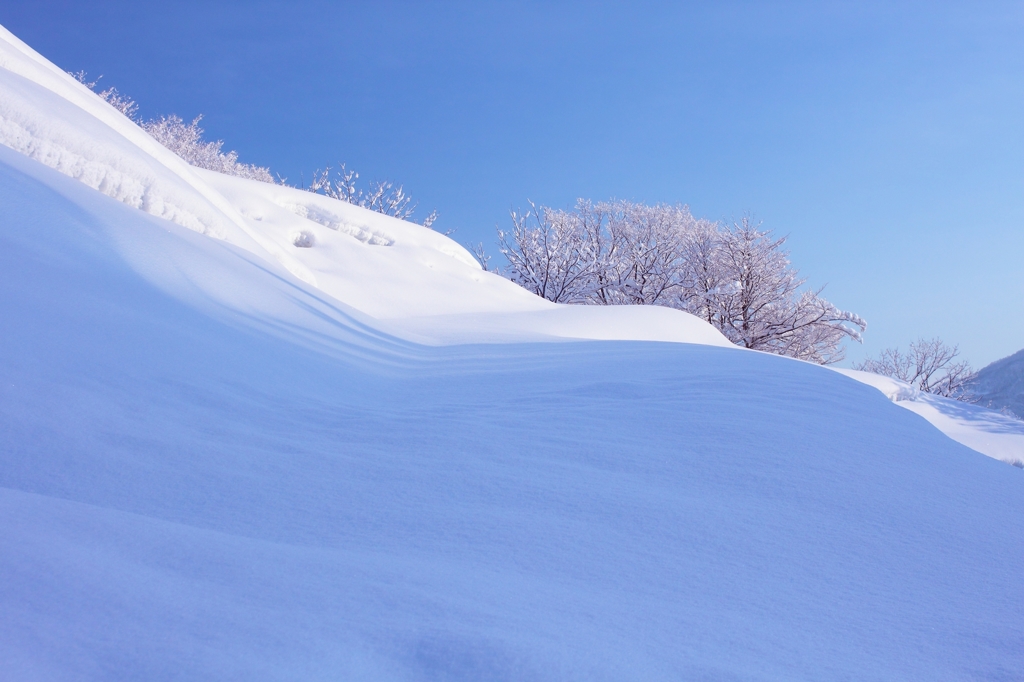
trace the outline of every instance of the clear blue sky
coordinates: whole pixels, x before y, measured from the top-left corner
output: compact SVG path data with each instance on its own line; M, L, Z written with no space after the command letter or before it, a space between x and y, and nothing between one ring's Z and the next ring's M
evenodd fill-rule
M344 161L364 177L400 180L425 211L440 210L439 229L459 228L453 236L466 245L482 241L493 251L495 224L508 225L507 210L528 201L567 207L578 197L688 203L695 215L728 220L749 212L780 234L789 234L792 259L811 284L827 284L826 297L869 320L865 345L848 350L851 359L923 336L942 336L978 367L1024 347L1024 5L1020 2L533 3L419 2L58 2L37 0L0 5L0 22L63 69L84 70L137 99L143 116L205 114L204 127L247 161L269 166L293 182L324 165Z

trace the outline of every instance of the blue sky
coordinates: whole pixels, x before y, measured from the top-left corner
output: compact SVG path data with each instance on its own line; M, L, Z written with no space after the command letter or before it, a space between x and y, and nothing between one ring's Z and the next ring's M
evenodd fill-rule
M731 2L711 3L262 2L77 3L38 0L0 7L0 23L68 71L83 69L138 100L144 117L174 112L188 119L202 112L208 135L297 183L317 167L344 161L364 177L401 181L426 212L439 209L438 230L457 228L456 240L493 247L495 225L508 225L507 210L530 201L562 207L581 197L689 204L695 215L728 220L750 213L790 241L792 260L813 285L827 284L826 297L869 320L865 344L849 348L850 360L924 336L942 336L978 367L1024 346L1024 4L1014 3Z

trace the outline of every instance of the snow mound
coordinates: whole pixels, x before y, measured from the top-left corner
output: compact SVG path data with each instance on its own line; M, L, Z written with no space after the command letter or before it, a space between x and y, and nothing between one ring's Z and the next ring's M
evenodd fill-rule
M711 327L675 310L671 322L662 310L624 313L613 311L578 313L540 299L501 277L483 271L472 255L457 243L433 231L336 200L297 189L228 176L191 167L110 106L0 26L0 143L130 206L214 238L224 240L283 268L304 282L377 320L431 317L466 332L460 335L445 329L425 333L422 322L380 325L393 333L432 343L496 342L521 338L609 338L609 329L621 330L619 338L729 344ZM459 321L449 316L532 312L546 314L520 316L514 324L489 324L487 334L477 333L472 317ZM148 272L144 257L134 253L133 261L141 273Z
M722 346L621 341L425 346L381 333L372 319L235 245L214 240L125 206L8 149L0 149L0 305L5 353L0 372L0 656L9 680L204 679L542 680L1009 679L1024 666L1023 591L1017 567L1024 550L1024 481L1020 472L961 447L872 389L813 365Z

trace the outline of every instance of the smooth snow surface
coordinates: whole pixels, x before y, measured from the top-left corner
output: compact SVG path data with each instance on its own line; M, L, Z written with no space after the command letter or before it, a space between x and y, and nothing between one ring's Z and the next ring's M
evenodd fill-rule
M0 680L1020 680L1024 671L1024 473L955 443L869 386L807 363L734 349L692 316L660 309L571 309L543 302L472 265L466 253L439 234L282 188L261 187L180 167L121 130L127 125L59 93L65 78L8 37L0 70L0 120L13 111L34 135L25 146L0 149ZM149 167L149 196L178 208L161 212L39 151L56 136L88 162L92 154L127 178Z
M1024 422L983 407L923 393L917 400L897 403L902 407L921 415L949 437L977 451L1005 462L1024 468Z
M877 389L896 404L920 415L935 427L954 440L983 454L1016 466L1024 467L1024 422L987 408L925 393L902 381L868 372L846 369L835 369L843 374Z

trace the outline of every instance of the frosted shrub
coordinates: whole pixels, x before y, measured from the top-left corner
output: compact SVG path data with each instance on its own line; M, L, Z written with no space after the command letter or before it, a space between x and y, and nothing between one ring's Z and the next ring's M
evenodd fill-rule
M122 94L113 87L97 92L96 87L100 78L89 82L85 71L69 72L69 74L138 125L157 141L191 165L225 174L271 183L276 182L268 168L239 162L236 151L223 152L223 141L206 141L203 137L204 130L198 125L203 115L198 116L188 124L174 114L143 122L138 116L138 106L134 100ZM330 167L315 172L308 190L404 220L411 220L416 207L401 185L396 186L391 180L371 182L367 191L357 188L358 173L347 170L343 163L333 179ZM420 224L431 229L438 216L437 210L432 210Z
M573 304L621 304L660 305L685 310L706 320L737 345L827 364L843 359L842 341L847 338L859 341L867 323L857 315L839 309L821 297L821 289L807 291L783 248L785 238L776 238L746 220L731 226L694 218L686 205L651 206L624 201L596 203L580 200L571 212L533 206L527 213L512 213L512 231L498 231L500 250L510 263L502 274L548 300Z
M186 126L180 118L174 115L147 121L138 118L138 106L136 102L113 87L96 93L96 86L101 77L89 82L85 71L67 72L121 113L141 127L160 143L192 165L230 175L271 183L275 181L268 168L239 163L237 152L231 151L226 153L222 151L223 141L206 142L203 138L203 129L199 127L200 115Z
M156 140L190 164L202 168L230 175L252 179L274 184L274 179L268 168L248 164L240 163L236 152L230 151L226 153L222 152L223 141L204 141L203 136L203 129L199 127L200 115L187 125L176 114L140 123L141 127Z
M128 97L121 94L113 87L112 87L97 93L99 96L125 116L130 119L135 120L138 110L138 106L135 101Z
M854 368L894 378L905 382L924 392L973 403L976 399L968 387L976 376L968 362L958 359L959 351L957 345L949 346L936 337L930 340L920 339L911 343L907 353L895 348L884 349L877 359L869 358Z
M347 169L345 164L341 164L333 180L330 167L315 171L311 182L307 190L404 220L410 220L414 213L416 206L405 192L402 185L396 187L392 181L375 181L370 184L369 190L365 192L357 187L358 173ZM439 214L434 210L420 224L431 229Z

